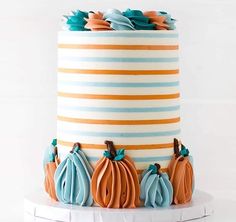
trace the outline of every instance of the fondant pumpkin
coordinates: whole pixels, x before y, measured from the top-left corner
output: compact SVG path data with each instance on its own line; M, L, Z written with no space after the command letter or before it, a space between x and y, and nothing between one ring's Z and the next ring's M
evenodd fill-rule
M157 208L158 207L167 207L171 205L173 198L173 190L172 185L167 174L160 171L160 167L159 163L154 165L150 165L148 169L143 173L143 176L141 182L141 193L140 198L145 201L144 202L144 206Z
M178 140L174 138L174 154L170 163L168 167L168 172L173 188L174 193L173 202L175 204L183 204L188 202L191 200L193 191L194 183L194 175L192 165L189 156L189 150L185 148L185 146L181 144L179 144ZM179 151L179 146L181 145L181 151Z
M90 186L91 178L93 170L88 161L84 153L80 149L80 144L76 142L71 152L67 156L60 164L56 170L54 180L55 180L56 194L59 201L68 204L76 204L82 206L91 206L93 203Z
M129 157L124 154L124 149L118 150L116 151L112 141L105 141L108 150L104 152L104 156L98 162L95 169L94 173L92 177L92 181L91 185L94 201L102 207L113 208L134 208L140 205L139 197L140 195L140 190L137 172L133 162Z
M45 179L44 184L45 189L51 198L57 201L58 200L56 196L54 179L54 175L56 170L59 163L58 155L57 153L57 149L56 144L57 146L56 140L54 139L50 147L46 150L44 160Z

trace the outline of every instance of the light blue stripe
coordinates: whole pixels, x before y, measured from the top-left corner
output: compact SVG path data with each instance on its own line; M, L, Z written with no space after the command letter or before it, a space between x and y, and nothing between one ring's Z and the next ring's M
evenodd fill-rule
M129 58L111 57L76 57L66 56L62 56L58 58L60 59L58 60L66 60L80 62L108 62L133 63L153 63L164 62L162 63L171 62L176 62L178 61L178 57L162 58Z
M87 86L92 87L121 87L134 88L143 87L147 88L156 87L170 87L179 86L179 81L171 82L160 82L142 83L136 83L110 82L75 82L59 81L58 85L61 86L76 86L83 87Z
M65 130L59 129L58 131L62 133L69 134L77 135L81 136L96 137L107 137L114 138L112 137L121 138L134 138L153 137L170 136L174 136L180 133L180 129L178 130L171 131L155 132L151 132L133 133L121 133L113 132L115 133L107 132L97 132L74 130Z
M117 31L111 32L109 30L109 34L108 32L80 32L78 35L78 32L73 33L78 37L115 37L135 38L176 38L178 37L178 33L158 33L158 31L155 33L151 33L145 32L147 33L143 33L131 32L133 31L123 33L115 32ZM67 36L68 33L70 37L72 33L73 32L65 33L67 32L61 34Z
M138 162L153 162L166 161L171 160L172 156L158 156L154 157L133 157L133 159L132 157L133 161ZM94 162L96 162L101 158L95 157L90 156L89 158L88 156L89 161Z
M175 106L161 107L151 107L141 108L137 107L129 108L109 107L93 107L75 106L60 106L59 104L58 108L64 110L72 110L90 112L116 112L135 113L140 113L157 112L161 112L176 111L180 109L180 107L179 105Z

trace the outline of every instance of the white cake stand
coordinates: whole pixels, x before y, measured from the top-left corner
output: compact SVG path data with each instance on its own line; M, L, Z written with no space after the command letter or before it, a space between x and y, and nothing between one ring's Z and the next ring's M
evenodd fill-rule
M198 190L193 194L193 199L190 203L183 205L172 206L168 208L160 208L156 209L148 208L124 209L106 209L98 207L81 207L73 205L67 205L57 202L52 201L43 191L38 192L29 196L25 198L24 204L25 212L24 211L25 218L24 222L51 222L55 221L60 222L167 222L188 221L201 218L206 217L212 214L213 212L212 202L213 198L212 196L204 192Z

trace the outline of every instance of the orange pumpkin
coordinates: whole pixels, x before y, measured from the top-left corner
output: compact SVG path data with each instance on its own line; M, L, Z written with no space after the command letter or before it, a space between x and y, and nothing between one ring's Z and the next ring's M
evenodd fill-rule
M140 190L138 177L137 172L132 159L125 155L123 149L116 151L112 141L105 141L108 151L104 151L104 156L98 162L96 166L92 177L91 184L92 194L95 202L102 207L113 208L134 208L139 206L140 202L139 198L140 194Z
M170 163L168 167L168 172L173 188L174 193L173 202L175 204L184 204L190 201L191 201L193 191L194 181L194 176L192 165L191 163L188 155L189 151L181 144L179 144L178 140L174 138L174 154ZM179 151L179 146L181 145L181 151Z
M56 194L55 188L54 175L58 165L59 165L60 161L59 160L57 151L57 147L54 148L54 153L53 157L50 162L48 162L45 166L45 180L44 182L45 190L49 195L51 198L57 201L58 201Z

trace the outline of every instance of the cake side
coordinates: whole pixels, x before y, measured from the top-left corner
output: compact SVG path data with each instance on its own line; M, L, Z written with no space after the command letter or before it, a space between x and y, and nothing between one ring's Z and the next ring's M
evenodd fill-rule
M139 173L148 167L152 162L159 162L163 169L167 167L173 154L173 138L179 138L180 132L180 119L178 49L178 35L176 31L131 31L73 32L64 31L59 32L58 41L58 115L57 128L58 150L61 159L68 153L75 142L81 142L81 148L88 157L90 163L94 166L106 148L104 144L104 140L112 140L118 148L125 148L127 154L132 158Z

